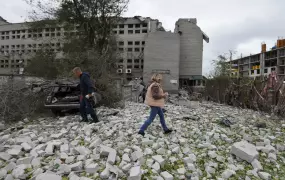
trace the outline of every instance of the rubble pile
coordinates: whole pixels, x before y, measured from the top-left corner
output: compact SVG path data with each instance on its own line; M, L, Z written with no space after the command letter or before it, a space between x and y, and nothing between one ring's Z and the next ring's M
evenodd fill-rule
M164 135L158 119L156 119L146 132L145 138L137 134L139 128L149 114L149 108L142 104L128 103L125 109L115 109L99 108L98 112L101 122L97 124L79 123L79 116L69 116L56 119L50 118L19 122L24 127L19 130L12 128L1 128L0 135L0 179L8 180L19 179L48 180L77 180L108 179L137 180L141 179L158 180L190 179L194 180L205 179L248 179L285 179L285 126L282 122L274 123L272 117L249 110L240 109L206 102L202 102L195 108L171 105L166 106L167 111L165 115L167 125L175 131L169 135ZM225 126L219 122L225 117L234 124L229 127ZM254 124L261 121L266 122L266 128L259 128Z

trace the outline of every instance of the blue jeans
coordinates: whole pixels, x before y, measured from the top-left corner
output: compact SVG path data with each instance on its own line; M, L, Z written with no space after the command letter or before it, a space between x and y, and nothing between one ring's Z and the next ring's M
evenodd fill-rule
M141 132L144 132L153 121L155 118L157 114L158 114L160 118L160 122L164 131L167 131L168 129L165 122L164 115L162 110L163 109L159 107L155 107L151 106L150 116L148 118L144 123L140 129Z
M80 102L80 111L83 121L87 121L88 120L87 115L88 114L90 114L91 118L92 116L93 121L98 121L98 119L92 106L88 99L87 100L84 96Z

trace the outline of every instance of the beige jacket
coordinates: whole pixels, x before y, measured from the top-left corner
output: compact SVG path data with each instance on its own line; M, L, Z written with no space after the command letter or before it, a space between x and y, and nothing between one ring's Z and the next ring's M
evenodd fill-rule
M165 104L165 100L164 98L157 100L153 99L151 89L154 84L153 82L148 88L147 91L145 100L145 104L149 105L150 106L160 107L163 108ZM160 90L161 96L164 93L161 87Z

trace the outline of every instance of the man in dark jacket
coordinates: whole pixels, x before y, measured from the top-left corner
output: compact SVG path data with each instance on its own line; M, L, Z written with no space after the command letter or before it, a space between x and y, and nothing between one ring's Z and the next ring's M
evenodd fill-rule
M82 121L87 122L88 122L87 114L88 112L91 116L93 120L92 123L96 123L99 122L99 121L95 112L91 104L90 99L93 96L94 92L94 87L91 81L89 74L81 71L82 70L78 67L77 67L73 69L73 73L79 78L80 78L80 89L81 93L80 100L80 112L82 117Z

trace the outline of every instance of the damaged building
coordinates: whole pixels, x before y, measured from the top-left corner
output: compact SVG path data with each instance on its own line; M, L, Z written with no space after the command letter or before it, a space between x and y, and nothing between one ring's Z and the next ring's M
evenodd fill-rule
M159 20L146 17L135 16L131 17L121 18L117 25L115 25L112 33L117 37L118 51L119 57L118 57L116 73L118 78L123 78L126 82L143 76L146 84L152 73L161 73L165 76L164 83L166 90L173 91L178 91L179 85L196 86L201 85L202 79L203 40L209 43L209 38L197 25L197 19L180 19L176 22L174 32L166 32L162 26L162 24ZM53 27L41 29L37 29L36 33L30 29L27 23L9 23L0 16L0 74L21 74L25 66L36 52L44 46L50 45L52 51L60 55L63 44L64 35L72 33L76 33L76 27L72 31L59 27Z
M165 90L169 92L177 92L180 86L198 86L202 85L203 81L202 71L203 59L203 41L209 42L209 38L200 28L197 24L197 19L193 18L194 19L180 19L176 22L175 27L174 33L170 32L157 31L149 33L146 39L146 44L144 56L145 67L144 70L144 79L148 80L153 73L159 73L163 74L164 78L163 83Z
M278 39L276 43L276 45L269 49L267 47L265 43L262 43L261 48L261 52L256 54L252 54L248 56L241 57L237 59L233 60L228 63L230 63L231 75L237 77L250 77L254 78L259 77L263 77L261 78L267 77L272 73L276 73L279 78L283 79L285 76L285 39Z

